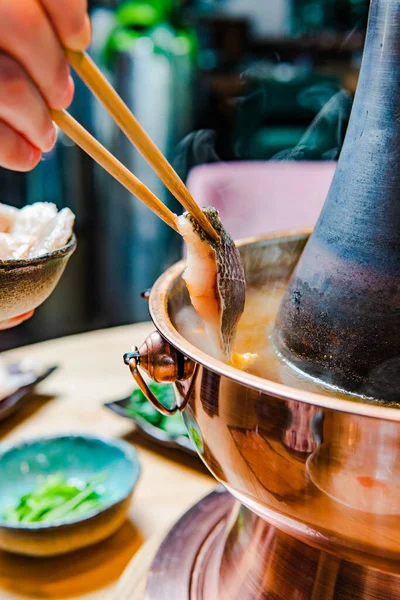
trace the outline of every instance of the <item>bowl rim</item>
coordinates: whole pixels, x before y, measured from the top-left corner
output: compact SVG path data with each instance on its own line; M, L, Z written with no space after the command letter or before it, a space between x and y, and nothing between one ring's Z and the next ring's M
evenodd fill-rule
M0 270L6 270L8 271L22 267L35 266L52 260L59 259L75 251L77 244L77 239L74 232L66 245L60 248L39 256L25 259L10 259L0 260Z
M131 496L137 484L142 472L141 463L136 448L131 444L124 440L99 436L79 432L77 433L66 433L58 435L46 435L38 437L27 438L13 442L8 442L0 443L0 460L9 452L45 442L46 443L66 439L71 440L82 439L94 443L99 443L121 451L124 459L134 467L131 484L128 489L121 498L105 504L98 508L73 519L67 520L62 519L47 523L43 522L29 523L11 523L0 518L0 529L5 529L19 531L32 531L58 529L62 527L67 527L88 521L123 502Z
M161 275L152 288L149 300L149 310L151 318L157 330L169 343L184 355L215 373L239 384L280 399L305 403L327 409L365 417L400 422L400 409L381 406L362 401L358 396L348 400L299 389L254 375L245 372L213 358L186 340L173 325L168 313L168 303L169 293L177 278L181 276L184 270L186 261L184 259L173 265ZM236 242L238 247L258 242L280 239L309 237L313 229L291 229L276 232L269 234L244 238Z

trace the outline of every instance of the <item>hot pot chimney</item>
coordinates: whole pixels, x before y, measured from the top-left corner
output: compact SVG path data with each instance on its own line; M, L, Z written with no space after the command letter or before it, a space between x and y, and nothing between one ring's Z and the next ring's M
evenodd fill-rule
M320 217L293 275L281 305L274 332L276 347L287 359L306 373L345 390L382 399L400 399L400 0L371 0L368 29L360 77L346 137L332 185Z

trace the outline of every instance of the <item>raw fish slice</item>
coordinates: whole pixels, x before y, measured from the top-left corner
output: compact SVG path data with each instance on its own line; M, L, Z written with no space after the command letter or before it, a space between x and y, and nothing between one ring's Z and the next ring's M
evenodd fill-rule
M17 208L8 205L0 204L0 231L5 233L9 232L13 225L15 221L16 217L19 212Z
M67 208L64 208L49 222L45 226L41 232L35 244L31 249L29 257L33 257L40 256L47 253L61 248L67 244L72 234L75 217L71 210Z
M57 214L57 209L55 205L50 203L36 203L24 207L18 211L14 224L11 230L12 235L19 235L23 234L38 237L43 229Z
M211 352L216 358L230 360L232 353L237 324L244 310L246 284L244 271L238 250L232 239L223 227L218 215L218 211L213 208L207 208L202 210L219 235L218 241L212 242L187 212L178 218L178 228L187 245L187 266L183 276L186 282L193 306L198 314L204 322L208 335L212 344Z

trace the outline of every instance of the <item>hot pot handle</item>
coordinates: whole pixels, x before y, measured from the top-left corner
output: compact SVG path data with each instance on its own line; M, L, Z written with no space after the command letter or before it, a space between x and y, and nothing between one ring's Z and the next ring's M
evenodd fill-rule
M154 381L161 383L174 383L188 379L193 373L195 365L191 360L186 358L174 348L157 332L153 332L146 340L140 349L133 347L131 352L124 354L124 362L129 366L131 373L139 387L149 402L162 414L168 416L175 414L178 410L183 411L189 398L189 394L180 405L176 404L171 408L164 406L156 397L149 388L138 369L139 365Z

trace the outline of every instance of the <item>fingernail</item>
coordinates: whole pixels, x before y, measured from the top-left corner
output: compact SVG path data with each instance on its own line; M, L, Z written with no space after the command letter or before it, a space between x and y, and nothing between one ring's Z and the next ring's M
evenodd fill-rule
M27 170L31 170L32 169L37 165L40 160L42 154L40 150L32 145L28 145L26 150L25 159L25 166Z
M69 75L68 78L68 82L64 93L61 99L61 102L62 106L58 107L64 109L68 107L71 103L74 95L75 87L73 79L71 75Z
M47 134L43 150L47 152L51 150L54 146L57 138L57 132L55 127L53 124L51 131Z
M80 33L76 36L72 37L68 39L68 48L72 50L82 51L86 49L90 45L91 39L91 24L89 16L86 13L83 27Z

